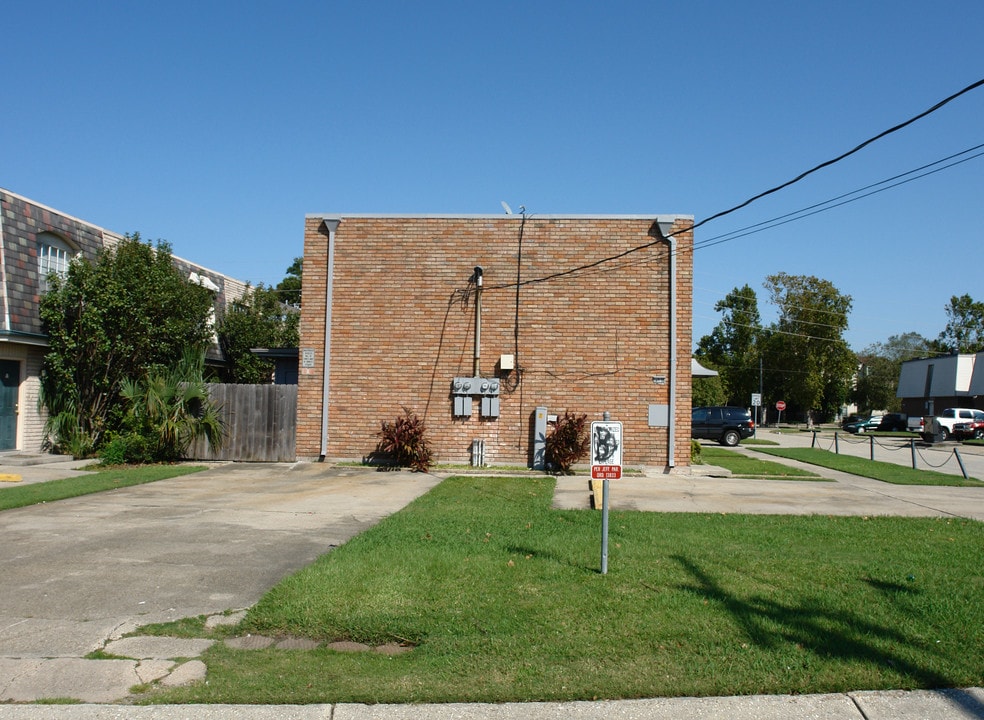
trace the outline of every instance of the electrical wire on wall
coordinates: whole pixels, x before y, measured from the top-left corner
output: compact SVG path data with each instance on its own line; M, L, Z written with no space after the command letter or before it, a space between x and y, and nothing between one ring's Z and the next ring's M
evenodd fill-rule
M508 393L515 392L521 383L522 367L520 363L519 347L520 319L520 303L523 243L527 215L525 206L520 206L521 220L518 238L518 244L516 278L514 320L514 368L504 380L503 389Z

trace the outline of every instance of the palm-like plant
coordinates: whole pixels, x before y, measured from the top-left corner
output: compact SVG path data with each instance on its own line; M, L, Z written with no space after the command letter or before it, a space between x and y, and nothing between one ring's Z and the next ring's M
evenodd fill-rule
M151 441L155 446L150 454L155 460L166 462L181 459L192 442L203 437L215 448L220 448L223 441L223 426L218 407L210 400L203 376L204 359L201 353L186 351L180 362L168 372L149 374L140 380L125 379L121 384L121 394L127 402L127 414L132 430Z

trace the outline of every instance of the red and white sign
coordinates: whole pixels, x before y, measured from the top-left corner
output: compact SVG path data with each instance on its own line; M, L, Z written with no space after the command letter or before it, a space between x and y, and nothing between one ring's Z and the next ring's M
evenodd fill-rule
M784 411L786 408L786 403L782 400L780 400L776 402L775 406L778 411Z

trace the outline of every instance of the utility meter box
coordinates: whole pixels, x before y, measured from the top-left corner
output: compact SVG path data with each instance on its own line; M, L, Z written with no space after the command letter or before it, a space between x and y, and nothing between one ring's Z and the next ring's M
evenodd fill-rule
M500 402L500 382L498 378L464 377L457 377L452 380L451 391L453 402L454 416L461 417L471 416L473 398L479 398L480 415L484 417L498 417Z

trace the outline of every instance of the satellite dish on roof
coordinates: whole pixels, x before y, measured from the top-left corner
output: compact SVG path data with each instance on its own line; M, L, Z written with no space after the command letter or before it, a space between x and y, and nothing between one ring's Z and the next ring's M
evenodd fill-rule
M506 214L510 215L513 214L512 210L508 204L504 201L501 201L501 205L506 213Z

